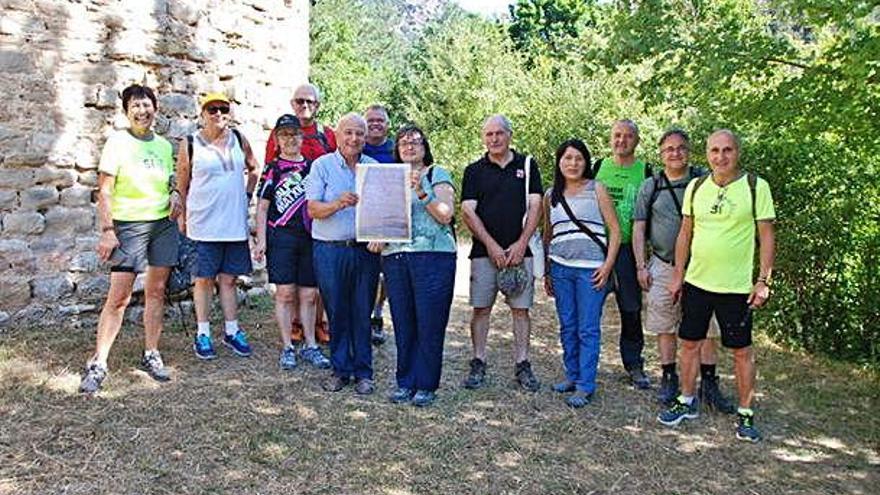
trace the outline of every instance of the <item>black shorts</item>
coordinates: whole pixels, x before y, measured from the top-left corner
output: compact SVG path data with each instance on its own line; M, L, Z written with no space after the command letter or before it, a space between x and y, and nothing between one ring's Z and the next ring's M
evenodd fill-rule
M748 294L725 294L710 292L686 283L683 288L682 299L682 319L679 329L679 337L684 340L693 341L698 341L706 338L711 316L715 313L720 329L721 340L724 347L736 349L750 346L752 342L752 311L747 302Z
M312 239L306 235L298 235L288 229L267 227L266 265L269 282L280 285L295 285L305 287L317 287L314 270L313 259Z

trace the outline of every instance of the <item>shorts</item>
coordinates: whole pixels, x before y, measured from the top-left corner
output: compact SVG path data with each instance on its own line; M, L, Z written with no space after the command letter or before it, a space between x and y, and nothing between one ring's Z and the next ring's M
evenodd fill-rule
M470 296L469 301L471 306L477 308L487 308L493 306L499 289L497 283L497 274L498 270L489 257L471 258L470 277ZM522 293L513 298L505 296L505 302L513 309L528 309L532 306L534 297L534 283L532 257L526 257L523 262L529 281Z
M614 266L614 273L616 276L615 285L613 289L617 305L620 311L632 313L641 311L642 300L642 292L638 281L635 261L633 252L632 245L628 243L622 243Z
M195 277L200 278L215 278L218 274L237 275L249 274L252 270L252 266L248 241L196 241L196 249L197 259Z
M652 279L652 283L647 295L647 307L645 325L647 331L656 334L674 334L679 326L682 318L681 303L675 304L672 297L668 290L667 286L672 277L674 270L672 265L662 260L656 256L652 256L648 264L648 269ZM719 334L717 319L713 316L709 322L708 338L718 338Z
M178 237L177 224L166 217L162 219L150 221L114 221L114 228L119 244L110 255L111 272L126 272L141 273L145 271L147 266L168 267L176 266L178 262Z
M709 292L685 282L682 292L682 319L679 329L679 337L684 340L697 341L705 339L710 318L714 314L717 318L720 329L721 341L724 347L735 349L749 347L752 343L752 310L747 302L748 294L725 294Z
M314 270L313 255L313 240L306 235L299 235L287 229L269 227L267 231L266 264L269 282L278 285L294 285L304 287L317 287Z

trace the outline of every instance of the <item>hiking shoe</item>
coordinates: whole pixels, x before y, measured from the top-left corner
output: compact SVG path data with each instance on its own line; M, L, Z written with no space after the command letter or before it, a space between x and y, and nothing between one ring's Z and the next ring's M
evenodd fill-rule
M331 376L324 380L322 384L322 389L329 392L337 392L343 389L349 383L349 379L341 377L335 375L331 375Z
M295 349L291 346L286 346L281 352L279 358L279 365L282 370L291 370L295 369L297 365L296 358L296 353Z
M166 382L170 380L170 374L165 367L160 354L158 350L144 352L141 364L142 369L147 372L150 377L159 382Z
M246 332L239 327L235 334L231 336L225 333L223 341L224 345L231 349L235 354L241 357L248 357L252 354L252 350L247 340Z
M327 369L331 368L331 363L320 348L321 347L303 347L300 351L300 357L314 367L318 369Z
M211 337L208 335L199 335L197 334L194 340L193 349L195 354L199 359L206 360L214 360L217 356Z
M360 395L369 395L373 393L375 389L374 385L372 380L367 378L358 378L356 381L355 392Z
M463 384L464 387L468 389L478 389L484 384L486 371L486 363L478 358L473 358L469 363L470 369L469 373Z
M383 329L384 322L382 317L376 317L371 319L372 344L378 346L383 345L387 337Z
M747 441L754 443L761 441L761 435L758 429L754 425L754 417L750 414L744 414L738 413L737 417L736 438L740 440Z
M631 382L634 387L641 390L645 390L650 389L650 380L645 374L641 366L627 370Z
M570 393L576 391L575 383L567 380L553 385L553 390L558 393Z
M95 393L100 389L108 371L106 367L97 363L89 363L86 368L80 384L79 391L85 394L91 394Z
M317 343L325 345L329 343L331 338L329 328L326 322L320 322L316 323L315 330L315 336Z
M540 383L537 379L532 371L531 366L528 360L516 364L515 369L515 376L520 386L525 390L530 392L534 392L538 391L540 387Z
M710 377L702 377L698 395L705 405L719 412L726 414L735 414L736 408L732 402L726 397L722 393L719 387L717 375Z
M695 397L690 405L684 403L679 396L668 409L662 412L657 416L657 420L661 423L667 426L673 426L678 425L683 419L695 419L699 417L698 406L698 401Z
M593 395L582 391L576 391L565 399L565 403L569 406L573 408L581 408L589 404Z
M664 373L662 377L659 389L657 395L657 401L664 405L670 406L679 394L679 376L675 373Z
M398 387L396 391L389 396L390 402L397 404L408 402L412 399L414 395L414 391L411 389L403 387Z
M412 404L417 407L427 407L433 404L433 403L436 398L436 394L431 391L419 390L415 395L412 400Z
M291 338L292 342L297 343L301 343L304 339L304 327L300 321L295 320L292 324Z

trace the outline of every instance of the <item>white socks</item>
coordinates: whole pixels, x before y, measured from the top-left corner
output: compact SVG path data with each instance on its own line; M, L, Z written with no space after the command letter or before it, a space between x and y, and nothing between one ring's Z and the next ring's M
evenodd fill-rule
M231 321L225 321L225 331L226 335L230 336L234 336L237 332L239 328L237 320L233 320Z
M226 335L231 336L235 335L239 329L237 320L230 321L225 321L225 331ZM210 337L210 322L197 322L197 335L204 335Z
M202 335L210 337L210 323L208 322L197 322L197 335L202 336Z

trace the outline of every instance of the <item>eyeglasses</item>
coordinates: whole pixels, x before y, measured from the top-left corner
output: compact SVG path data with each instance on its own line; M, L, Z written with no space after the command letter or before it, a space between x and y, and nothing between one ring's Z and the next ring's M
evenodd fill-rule
M406 140L402 140L399 142L399 146L401 147L418 146L424 145L425 141L423 138L413 138L415 139Z
M683 154L688 152L689 148L686 146L681 145L676 147L671 146L667 147L661 149L661 153L670 154L676 152Z
M307 106L305 105L313 106L317 104L317 101L315 100L303 98L298 98L294 99L294 104L301 106Z
M710 209L710 214L720 214L722 210L722 206L724 201L727 189L725 188L720 189L718 194L714 203Z
M212 105L205 107L205 111L209 114L213 115L218 113L226 115L230 113L230 106L224 105Z

